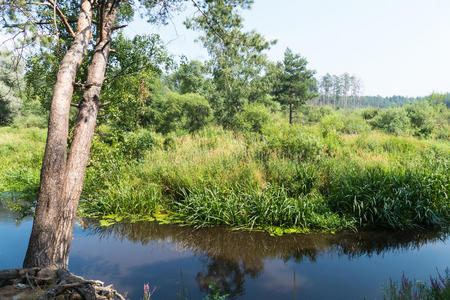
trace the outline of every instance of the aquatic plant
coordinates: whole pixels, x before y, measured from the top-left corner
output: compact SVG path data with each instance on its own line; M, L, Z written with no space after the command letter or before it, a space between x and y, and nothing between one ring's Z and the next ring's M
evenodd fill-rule
M450 276L448 267L447 267L443 276L437 270L437 277L430 276L430 280L429 283L425 283L409 279L403 273L400 283L396 282L391 279L384 289L385 292L384 299L393 300L445 300L450 299Z
M202 299L205 300L224 300L228 299L229 294L222 294L222 291L213 283L208 286L210 293Z
M154 288L151 292L150 287L148 283L144 285L144 296L143 300L150 300L151 297L155 290Z

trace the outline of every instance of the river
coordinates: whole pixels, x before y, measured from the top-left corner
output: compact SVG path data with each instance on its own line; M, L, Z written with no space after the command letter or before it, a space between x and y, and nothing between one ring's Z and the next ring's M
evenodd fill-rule
M99 227L94 221L75 225L69 264L71 272L89 279L95 279L114 284L117 290L134 300L142 299L144 284L149 283L154 292L152 299L201 299L208 291L208 285L213 282L234 299L383 299L383 286L389 279L400 280L403 272L409 277L424 281L436 273L436 267L442 272L450 263L450 238L448 233L432 232L397 233L385 231L357 232L343 232L335 234L301 234L273 237L263 232L232 231L224 228L198 229L173 225L160 225L156 223L122 223L107 227ZM0 269L21 268L32 224L31 217L17 222L10 212L0 206Z

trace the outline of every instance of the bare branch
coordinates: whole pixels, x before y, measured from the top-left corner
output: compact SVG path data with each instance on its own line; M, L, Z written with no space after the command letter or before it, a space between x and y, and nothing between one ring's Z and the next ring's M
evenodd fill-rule
M52 0L46 0L49 2L60 17L62 20L65 26L69 32L73 39L74 37L75 39L75 34L73 30L73 29L69 23L69 22L66 17L60 9L56 4L56 1L58 0L55 0L55 2Z
M57 6L57 0L55 0L53 8L53 15L54 25L56 33L56 39L58 42L59 44L59 32L57 24L56 10Z
M129 25L120 25L112 27L112 31L124 28L128 26Z

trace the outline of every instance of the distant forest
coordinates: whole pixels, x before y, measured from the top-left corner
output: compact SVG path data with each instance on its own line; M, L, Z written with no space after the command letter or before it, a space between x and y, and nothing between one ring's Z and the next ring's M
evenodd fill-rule
M388 97L376 96L365 96L360 100L359 105L362 107L375 106L373 107L387 108L393 106L402 106L411 103L415 101L428 101L432 98L429 96L412 98L414 97L394 96L396 95ZM448 108L450 108L450 93L445 94L440 94L439 100Z
M318 96L311 100L314 105L329 105L335 108L348 108L371 107L388 108L393 106L397 107L417 101L429 101L435 104L443 103L448 108L450 108L450 93L442 94L432 94L431 96L421 97L408 97L395 95L387 97L378 96L362 96L362 81L359 77L345 73L338 75L332 75L327 73L318 80L317 84L318 92Z

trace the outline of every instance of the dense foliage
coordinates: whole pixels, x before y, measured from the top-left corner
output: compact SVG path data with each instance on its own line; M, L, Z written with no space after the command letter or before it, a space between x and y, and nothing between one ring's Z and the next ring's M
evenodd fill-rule
M0 52L0 126L9 125L17 115L22 104L21 91L24 87L23 80L23 62L14 58L12 54L7 52Z

